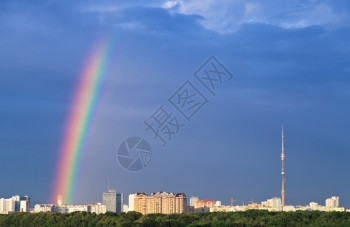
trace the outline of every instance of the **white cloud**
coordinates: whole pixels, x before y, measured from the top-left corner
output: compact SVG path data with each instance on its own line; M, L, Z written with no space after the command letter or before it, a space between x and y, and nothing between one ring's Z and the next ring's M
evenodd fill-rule
M200 22L205 29L216 31L220 33L228 33L235 32L242 24L249 23L263 23L278 26L286 29L301 28L312 26L322 26L328 28L332 28L347 25L347 15L338 13L328 4L322 1L314 0L297 0L291 1L269 0L264 1L250 0L186 0L168 0L161 6L171 12L189 15L201 15L203 18Z
M162 6L163 8L167 8L168 9L172 8L180 3L177 1L166 1Z
M230 31L235 31L239 26L241 24L244 17L245 6L243 0L234 0L236 1L228 0L221 1L211 0L203 0L181 1L177 1L171 0L164 3L162 7L167 8L171 11L187 15L193 15L193 14L202 16L201 24L207 29L221 32Z

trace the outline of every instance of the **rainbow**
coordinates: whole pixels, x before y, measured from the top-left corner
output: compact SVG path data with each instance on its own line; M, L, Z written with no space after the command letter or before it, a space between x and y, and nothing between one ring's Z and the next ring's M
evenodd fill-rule
M111 50L111 45L110 40L104 38L103 40L99 40L92 50L88 57L79 79L71 105L65 127L59 154L54 180L51 201L55 203L58 195L62 196L66 204L71 204L76 188L77 177L79 168L79 161L84 152L84 145L95 109L101 93L102 87L102 83L104 79L106 67Z

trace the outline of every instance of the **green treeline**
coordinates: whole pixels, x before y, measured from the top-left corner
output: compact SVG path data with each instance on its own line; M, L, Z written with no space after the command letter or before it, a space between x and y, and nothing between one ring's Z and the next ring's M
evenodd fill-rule
M144 216L136 212L130 212L117 215L108 213L101 215L83 212L76 212L68 214L52 213L38 213L34 214L26 213L16 213L8 215L0 215L0 226L33 226L37 227L44 226L123 226L148 226L152 227L159 226L246 226L335 226L350 226L350 213L346 212L331 212L309 211L285 212L273 212L253 210L242 212L230 212L208 213L197 213L175 214L168 215L162 214L152 214Z

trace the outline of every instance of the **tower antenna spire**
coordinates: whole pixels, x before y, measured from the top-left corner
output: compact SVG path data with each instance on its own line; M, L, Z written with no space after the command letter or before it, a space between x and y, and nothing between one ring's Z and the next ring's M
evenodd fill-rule
M108 192L110 190L110 186L109 175L108 178Z
M284 126L282 123L282 140L281 157L282 167L281 172L282 182L281 195L281 199L282 211L285 204L285 172L284 163L285 157L284 140Z

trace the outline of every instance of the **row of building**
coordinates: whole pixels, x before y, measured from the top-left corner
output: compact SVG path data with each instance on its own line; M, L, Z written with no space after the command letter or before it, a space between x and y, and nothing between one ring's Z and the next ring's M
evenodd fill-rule
M99 214L103 214L107 212L117 213L118 214L123 212L123 193L118 193L114 190L109 190L103 193L102 198L102 203L91 204L77 205L68 205L63 203L63 199L61 195L58 195L57 204L35 204L33 212L53 212L66 213L70 213L78 211L83 212L87 212Z
M199 200L198 197L190 197L190 205L187 210L187 212L225 212L244 211L252 209L264 210L273 211L296 211L300 210L307 211L311 211L315 210L320 211L349 211L344 208L339 206L339 196L333 196L325 200L325 206L319 205L318 203L312 202L308 205L304 206L296 206L288 205L282 206L281 198L275 197L262 202L260 204L252 202L252 203L246 205L242 204L241 206L233 206L221 205L221 201L205 200Z
M123 193L118 193L114 190L109 190L103 193L102 198L102 203L79 205L68 205L64 204L61 196L58 197L57 204L35 204L34 209L30 209L30 198L27 196L12 196L10 199L0 198L0 214L9 214L15 212L52 212L69 213L79 211L99 214L103 214L107 212L118 213L132 211L140 212L145 215L147 214L160 213L166 214L191 212L226 212L243 211L251 209L267 210L272 211L287 211L308 210L331 211L347 211L344 207L339 207L339 196L333 196L325 200L325 205L323 206L313 202L306 206L294 206L288 205L282 206L281 198L275 197L262 202L260 204L252 202L246 205L245 204L233 206L233 202L231 205L222 205L221 201L205 200L192 196L189 200L189 205L187 205L187 198L185 193L159 192L151 193L149 196L145 193L135 193L129 195L129 201L128 205L124 203Z
M15 195L10 198L6 199L7 198L0 198L0 214L9 214L15 212L29 212L30 208L30 198L27 196L23 196Z
M76 211L83 212L87 212L99 214L103 214L107 212L106 205L99 203L95 204L79 205L64 205L44 204L37 204L34 206L34 210L31 211L35 213L46 212L52 212L67 213L78 212Z
M109 190L103 193L102 198L102 203L83 205L67 205L63 204L62 197L58 196L57 204L36 204L34 208L33 212L52 212L69 213L77 211L82 211L94 213L98 214L102 214L107 212L116 213L118 214L122 212L135 211L139 212L143 214L162 213L167 214L178 213L182 213L186 212L187 208L187 201L185 193L179 193L159 192L153 193L149 196L144 193L137 193L129 195L129 205L124 204L123 193L118 193L114 190Z

